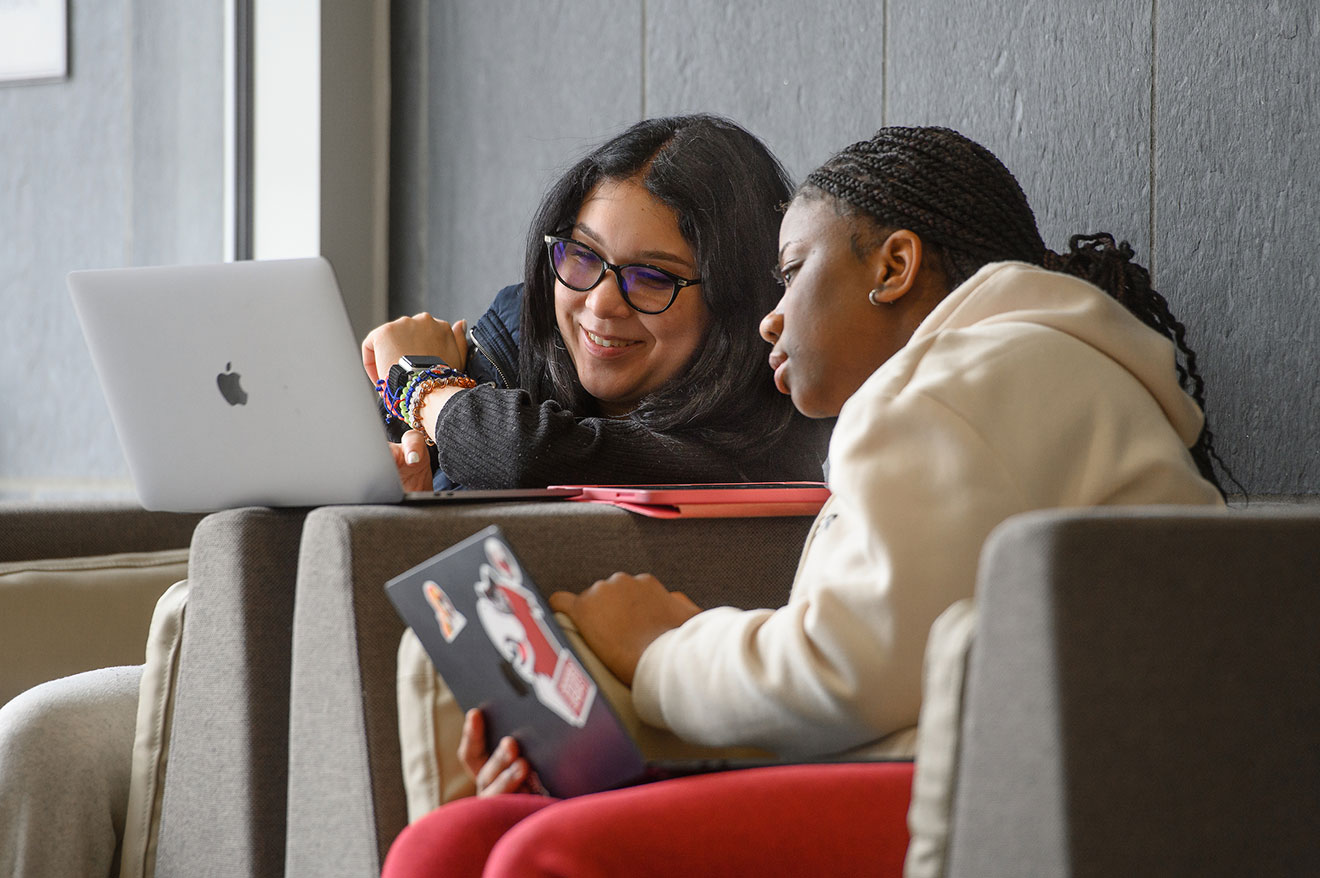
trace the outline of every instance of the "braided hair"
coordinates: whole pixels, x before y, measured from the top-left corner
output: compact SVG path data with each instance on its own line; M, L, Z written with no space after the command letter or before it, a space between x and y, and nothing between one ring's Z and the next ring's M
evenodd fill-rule
M1205 390L1195 353L1187 343L1185 327L1173 316L1164 297L1151 288L1150 272L1133 261L1134 251L1127 242L1118 243L1107 233L1073 236L1064 255L1047 250L1026 197L1014 176L989 150L953 130L940 127L886 127L867 140L850 145L809 175L796 194L804 199L831 197L842 214L867 218L875 230L905 228L917 234L953 289L987 263L1013 259L1082 278L1104 290L1145 324L1175 342L1178 382L1205 412ZM1223 494L1215 465L1237 483L1215 450L1212 431L1204 427L1190 451L1201 474Z

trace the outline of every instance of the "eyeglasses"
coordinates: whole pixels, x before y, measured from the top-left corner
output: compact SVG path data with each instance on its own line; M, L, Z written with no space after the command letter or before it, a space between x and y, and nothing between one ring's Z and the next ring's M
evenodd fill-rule
M658 314L664 312L674 303L681 288L701 283L701 278L685 279L661 268L644 264L617 265L607 262L589 246L565 237L546 235L544 240L548 248L550 263L555 277L568 288L580 292L586 292L597 286L604 277L607 270L615 273L619 288L626 303L636 311L647 314Z

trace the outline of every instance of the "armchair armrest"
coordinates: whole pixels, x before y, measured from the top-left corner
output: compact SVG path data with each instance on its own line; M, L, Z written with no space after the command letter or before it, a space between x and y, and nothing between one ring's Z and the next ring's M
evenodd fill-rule
M1 502L0 507L0 563L20 562L41 559L84 557L134 552L147 552L188 547L193 530L203 516L198 514L151 512L127 503L105 503Z
M1314 740L1320 724L1320 605L1320 510L1312 508L1231 513L1183 509L1115 509L1032 513L1009 520L991 536L983 551L978 584L978 621L968 674L950 851L950 875L1309 874L1319 865L1320 755Z
M309 514L303 531L294 622L290 715L287 876L377 874L387 848L406 823L406 806L401 774L395 695L395 655L404 627L383 593L385 581L492 523L502 527L531 576L544 591L578 591L618 570L653 573L670 588L684 590L698 605L777 606L785 602L811 517L658 521L597 504L551 502L518 504L444 505L417 507L324 507Z
M207 869L235 875L280 875L283 871L287 758L290 635L299 540L306 509L248 508L210 514L197 527L191 546L187 618L182 637L156 855L156 876L193 876Z

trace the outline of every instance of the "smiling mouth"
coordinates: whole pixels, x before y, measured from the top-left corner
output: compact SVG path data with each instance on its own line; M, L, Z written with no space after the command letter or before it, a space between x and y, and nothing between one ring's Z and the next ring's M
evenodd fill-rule
M598 335L588 330L584 326L583 330L585 334L591 342L599 346L607 348L622 348L641 343L635 340L606 338Z

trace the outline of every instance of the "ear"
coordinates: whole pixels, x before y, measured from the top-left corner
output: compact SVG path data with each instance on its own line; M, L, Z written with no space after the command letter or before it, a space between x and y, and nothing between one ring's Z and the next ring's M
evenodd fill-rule
M883 243L872 254L875 283L873 289L879 292L875 298L886 304L895 302L911 291L916 283L922 262L923 252L922 242L917 234L907 229L899 229L889 235Z

